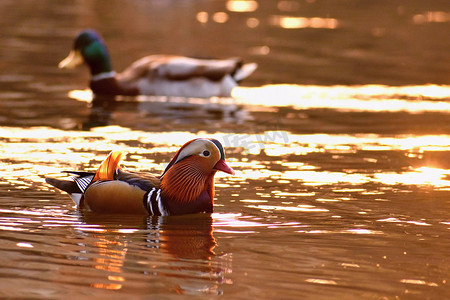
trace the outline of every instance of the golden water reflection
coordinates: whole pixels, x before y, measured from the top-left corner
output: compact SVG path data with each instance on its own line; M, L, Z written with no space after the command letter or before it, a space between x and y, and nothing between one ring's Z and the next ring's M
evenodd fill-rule
M88 234L92 239L93 244L87 245L85 252L79 254L83 257L92 257L92 268L101 271L103 275L89 286L94 288L116 290L123 289L133 285L133 278L140 274L151 276L166 278L170 288L176 289L180 294L214 294L221 293L220 285L228 282L226 277L231 271L231 257L225 254L215 254L214 249L217 245L213 235L213 219L211 215L187 216L146 218L131 216L107 216L86 212L80 216L81 224L74 224L75 228L82 236ZM134 262L130 265L130 256Z
M232 92L233 101L224 99L212 99L208 100L224 105L235 103L241 105L276 107L288 106L297 109L310 109L319 108L334 109L340 111L397 112L402 111L411 113L434 112L450 113L450 103L446 100L450 99L450 86L446 85L395 86L375 85L347 86L321 86L286 84L275 84L258 87L236 87ZM92 102L92 94L90 90L74 90L69 92L69 97L84 102ZM166 97L139 96L137 100L143 102L154 102L175 101ZM174 99L183 102L188 102L192 104L205 105L205 101L200 99ZM263 46L261 51L267 52L268 46Z
M267 179L277 180L280 185L293 182L298 182L304 185L316 185L335 184L344 182L353 185L358 185L370 182L378 182L385 185L401 184L410 185L426 185L442 188L450 188L450 173L444 161L423 162L416 167L408 166L408 159L419 161L428 153L443 153L450 150L450 135L400 135L390 136L374 134L359 134L355 135L339 134L294 134L284 131L258 134L243 134L215 133L207 136L221 140L227 150L229 163L236 171L236 176L229 178L218 172L218 178L232 184L247 180ZM43 182L43 177L68 169L93 169L112 150L123 150L129 154L123 163L125 167L159 173L182 144L205 133L175 132L147 132L127 129L118 126L98 127L88 132L66 131L44 127L28 128L0 127L0 176L4 179L3 185L9 183L20 189L42 184L41 189L48 189ZM355 170L345 167L339 170L328 170L318 161L307 161L308 155L326 155L332 164L338 164L344 154L359 156L364 151L362 159L368 170ZM405 166L403 169L391 170L379 169L378 164L384 164L383 157L371 157L374 152L403 151L390 158ZM266 155L271 160L261 160L253 156Z
M285 29L290 29L313 28L336 29L338 26L338 20L333 18L324 18L316 17L312 18L287 16L278 16L276 15L271 17L270 23L275 26L278 26Z
M227 10L233 12L252 12L258 9L258 2L253 0L230 0L226 2L226 6Z
M335 109L341 111L367 111L376 112L387 111L391 112L404 111L412 113L429 112L450 112L450 103L447 101L450 97L450 86L444 85L402 86L398 87L379 85L345 86L314 86L284 85L268 85L260 87L238 87L233 90L232 95L238 102L249 105L278 106L290 106L297 109L303 109L320 108Z
M450 13L442 11L428 11L423 13L414 15L413 18L413 22L416 24L435 23L439 23L450 22Z

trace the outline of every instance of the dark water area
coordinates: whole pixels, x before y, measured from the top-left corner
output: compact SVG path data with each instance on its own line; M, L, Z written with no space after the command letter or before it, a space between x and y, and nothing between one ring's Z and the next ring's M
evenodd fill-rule
M168 299L183 298L269 299L449 299L450 201L450 13L447 1L289 1L122 1L4 1L0 1L0 214L0 299ZM94 170L111 150L125 150L124 168L160 174L181 145L197 136L220 139L236 175L217 174L214 213L172 217L143 217L123 215L102 215L77 209L68 196L45 184L45 177L62 177L62 170ZM78 31L92 27L103 35L117 72L144 55L162 53L204 57L239 57L259 65L255 73L234 90L231 99L191 99L141 96L94 103L87 88L89 76L86 66L71 70L58 70L58 62L66 56Z

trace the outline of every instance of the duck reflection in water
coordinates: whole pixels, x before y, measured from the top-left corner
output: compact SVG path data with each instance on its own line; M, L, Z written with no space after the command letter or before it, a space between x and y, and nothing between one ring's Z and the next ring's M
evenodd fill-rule
M231 98L199 99L194 98L141 96L137 97L119 97L103 95L94 95L91 99L89 104L90 108L89 115L79 126L82 130L89 130L92 128L112 125L116 125L133 128L142 126L147 127L163 126L166 127L176 126L182 124L187 125L198 124L199 120L206 122L213 120L225 122L242 122L248 118L248 112L244 109L242 105L236 104L235 100ZM74 99L85 102L86 100L79 99L75 96L71 95Z
M90 104L90 112L86 121L82 122L81 127L82 130L89 130L92 128L106 126L111 125L112 115L117 108L120 104L111 96L95 96Z
M80 220L83 224L81 230L84 240L87 234L95 241L88 245L84 246L82 256L93 257L93 269L108 271L107 278L112 282L107 284L91 284L95 287L109 289L121 289L127 287L127 283L131 284L134 272L138 272L151 276L161 276L171 278L169 288L174 289L179 293L198 294L221 294L220 285L225 282L225 274L230 273L230 263L228 254L216 255L213 250L218 246L213 235L213 219L211 214L199 214L163 217L144 217L132 215L108 215L95 213L87 211L80 211ZM148 279L150 286L153 280ZM114 273L113 277L110 272Z

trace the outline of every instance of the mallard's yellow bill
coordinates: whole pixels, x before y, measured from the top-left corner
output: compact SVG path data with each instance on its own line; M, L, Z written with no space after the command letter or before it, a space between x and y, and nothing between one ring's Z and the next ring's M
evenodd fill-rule
M84 62L84 60L82 56L80 51L71 50L68 56L64 59L58 64L58 67L62 69L65 68L74 68Z

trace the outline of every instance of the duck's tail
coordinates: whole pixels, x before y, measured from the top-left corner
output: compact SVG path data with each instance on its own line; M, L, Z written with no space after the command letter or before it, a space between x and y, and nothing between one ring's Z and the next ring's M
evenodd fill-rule
M77 205L77 206L82 207L82 200L84 192L89 184L90 184L95 174L87 172L74 172L70 171L64 173L69 173L77 175L72 178L72 180L65 180L53 178L45 178L45 181L49 184L69 194L72 199Z
M258 65L255 63L247 63L245 64L244 64L238 68L236 70L233 74L233 77L235 81L239 83L241 81L249 76L257 69Z

